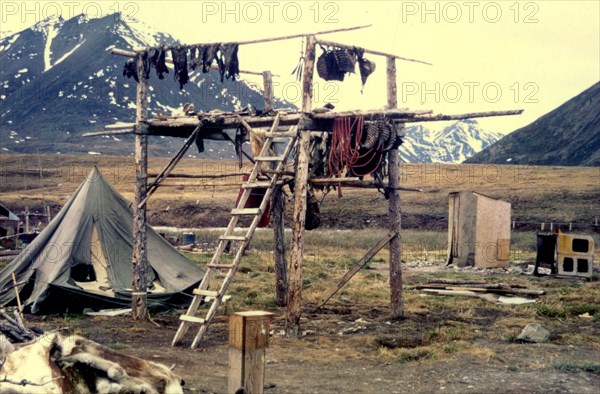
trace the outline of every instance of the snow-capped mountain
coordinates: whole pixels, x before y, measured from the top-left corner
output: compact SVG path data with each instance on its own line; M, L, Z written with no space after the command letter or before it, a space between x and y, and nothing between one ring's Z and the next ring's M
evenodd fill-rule
M81 15L65 20L60 17L50 17L27 29L0 39L0 145L3 152L48 152L79 153L96 152L118 154L131 154L131 145L113 142L127 137L82 138L81 133L103 129L105 125L117 121L132 122L135 117L136 82L123 76L123 66L127 59L110 54L111 47L126 49L178 43L172 36L156 32L141 22L126 22L117 14L94 19ZM222 109L231 110L251 105L256 108L263 108L261 87L242 81L227 81L221 83L218 72L190 72L190 82L181 91L174 79L173 69L161 81L152 69L149 84L149 110L151 115L170 113L187 102L195 103L196 110ZM180 146L181 142L173 139L154 139L154 152L167 154ZM240 47L239 58L243 69L244 50ZM291 106L279 102L279 106Z
M440 129L432 128L433 124L427 124L427 128L421 124L407 127L403 144L399 148L400 156L404 162L431 162L460 163L501 139L505 136L500 133L481 129L476 120L471 119L452 122Z

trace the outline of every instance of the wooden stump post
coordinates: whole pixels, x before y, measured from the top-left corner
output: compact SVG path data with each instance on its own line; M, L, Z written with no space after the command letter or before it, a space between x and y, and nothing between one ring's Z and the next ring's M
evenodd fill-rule
M147 306L147 215L146 204L139 206L146 198L147 190L147 127L144 123L147 119L147 82L144 78L144 64L141 57L137 57L137 65L139 82L137 86L137 102L135 136L135 171L136 177L133 225L132 284L132 320L146 320L149 316Z
M398 143L388 152L388 175L389 179L388 183L389 197L389 231L398 235L390 240L389 248L390 254L389 260L390 272L390 306L392 319L398 319L403 317L404 313L402 292L401 247L401 219L400 196L400 159L398 155ZM397 107L397 99L396 68L395 59L391 57L387 57L387 107L390 109ZM401 131L397 127L397 132Z
M265 356L269 338L270 324L273 313L259 311L251 311L247 312L238 312L230 316L229 329L229 359L228 392L232 394L243 388L245 394L252 394L263 393L264 389L265 365Z
M290 256L288 299L286 322L286 336L296 338L300 336L300 319L302 308L301 300L303 265L303 238L306 215L308 180L308 152L310 140L310 133L302 130L300 134L297 165L295 177L294 204L292 235L292 242ZM315 53L315 37L309 35L306 39L305 60L302 85L303 95L302 112L306 113L312 111L313 85L312 87Z
M268 112L274 108L274 97L272 79L272 73L269 71L265 71L262 73L263 77L264 113Z

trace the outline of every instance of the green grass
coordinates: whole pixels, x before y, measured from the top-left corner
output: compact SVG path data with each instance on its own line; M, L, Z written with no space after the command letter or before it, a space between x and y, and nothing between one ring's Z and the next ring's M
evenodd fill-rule
M589 373L600 374L600 363L586 362L588 363L577 363L570 361L563 362L559 362L554 364L554 368L560 371L567 372L585 372Z

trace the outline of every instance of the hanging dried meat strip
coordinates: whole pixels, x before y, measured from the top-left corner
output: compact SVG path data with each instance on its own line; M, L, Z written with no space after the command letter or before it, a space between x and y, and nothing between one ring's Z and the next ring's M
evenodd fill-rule
M157 61L155 65L156 71L159 78L160 79L164 79L164 73L169 73L169 69L166 65L166 51L162 47L158 49L158 56Z
M200 45L199 46L193 47L190 50L190 62L189 67L191 70L195 70L197 68L203 68L203 58L204 46Z
M139 83L137 68L137 63L136 59L128 59L124 66L123 72L123 76L125 76L129 78L133 77L137 83L138 81Z
M239 45L235 43L230 44L226 44L222 45L221 51L223 58L223 70L221 70L221 82L223 82L223 77L235 81L236 76L239 76L239 66L238 53Z
M203 73L208 73L213 62L216 57L217 59L217 53L221 45L220 43L214 43L216 44L211 44L204 47L202 54Z
M174 65L175 75L175 79L180 83L180 89L183 89L183 86L189 81L189 77L187 67L187 50L178 46L178 47L171 49L171 52Z

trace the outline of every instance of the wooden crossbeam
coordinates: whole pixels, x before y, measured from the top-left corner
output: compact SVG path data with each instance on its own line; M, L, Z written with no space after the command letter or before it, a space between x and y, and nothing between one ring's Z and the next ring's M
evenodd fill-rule
M428 65L433 65L430 63L425 61L414 59L404 57L396 55L374 50L364 48L360 48L364 50L364 53L368 53L392 58L406 61L420 63ZM317 43L321 45L353 50L356 46L338 43L336 42L317 39Z

